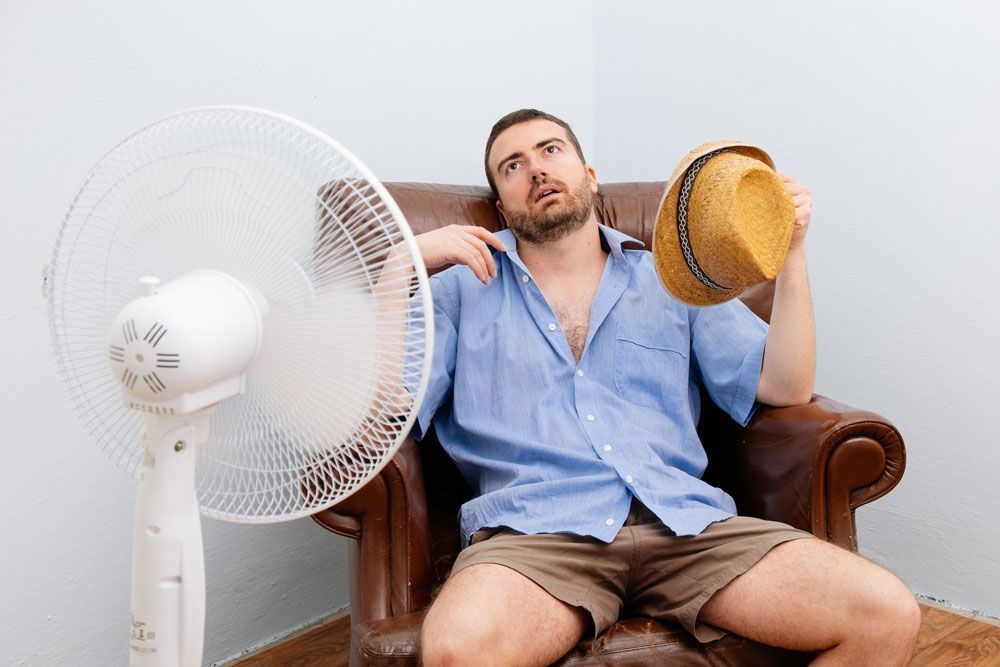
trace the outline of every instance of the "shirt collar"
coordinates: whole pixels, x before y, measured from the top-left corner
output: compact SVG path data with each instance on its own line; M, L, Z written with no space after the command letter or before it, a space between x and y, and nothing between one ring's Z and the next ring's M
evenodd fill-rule
M598 226L604 237L614 256L619 259L623 257L622 244L626 242L636 243L640 246L645 247L645 243L628 235L620 231L599 223ZM517 258L517 242L513 232L508 228L499 231L495 234L503 243L510 253Z
M644 248L646 244L639 240L632 237L625 233L602 224L598 226L603 233L605 239L615 256L619 258L623 256L621 245L626 242L636 243Z

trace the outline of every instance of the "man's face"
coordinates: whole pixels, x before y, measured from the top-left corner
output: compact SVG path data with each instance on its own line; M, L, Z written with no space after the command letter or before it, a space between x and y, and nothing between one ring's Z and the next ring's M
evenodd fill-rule
M554 241L584 225L593 213L593 195L597 190L596 174L592 168L584 165L563 128L549 120L537 119L512 126L498 136L491 147L489 162L499 196L497 206L518 238L535 243Z

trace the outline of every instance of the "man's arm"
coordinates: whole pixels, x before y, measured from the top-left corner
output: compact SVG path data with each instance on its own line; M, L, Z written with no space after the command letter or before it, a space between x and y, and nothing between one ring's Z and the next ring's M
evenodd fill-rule
M757 400L774 406L784 406L808 403L811 398L815 376L815 328L812 303L807 274L805 238L811 215L811 190L787 174L779 173L795 203L795 222L792 238L784 264L777 277L769 329L766 340L762 370L757 393Z
M378 312L380 335L383 349L396 352L383 354L385 366L377 384L374 411L383 410L402 413L410 409L412 400L404 371L407 358L407 313L410 306L410 293L414 272L413 259L406 244L400 243L389 251L374 290ZM473 225L451 225L415 236L416 247L426 267L433 268L458 263L467 265L485 285L498 275L489 245L502 251L506 249L501 241L486 229ZM435 359L433 363L441 363L442 359Z
M463 264L469 267L480 281L487 285L497 276L496 268L489 245L501 251L506 251L504 244L492 233L476 225L463 225L453 224L415 236L422 259L428 269L453 264Z

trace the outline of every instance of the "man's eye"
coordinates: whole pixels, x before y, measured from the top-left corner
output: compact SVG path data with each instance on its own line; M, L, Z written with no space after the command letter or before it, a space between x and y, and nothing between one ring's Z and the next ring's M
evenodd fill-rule
M558 152L558 147L554 145L550 145L545 148L546 152L550 153L551 154L557 152Z
M507 169L508 171L512 171L517 169L519 166L519 164L515 162L512 162L508 164Z

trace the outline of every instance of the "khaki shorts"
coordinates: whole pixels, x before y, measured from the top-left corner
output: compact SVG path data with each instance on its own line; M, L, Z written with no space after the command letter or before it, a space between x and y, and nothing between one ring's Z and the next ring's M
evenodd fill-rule
M697 620L702 606L717 591L757 563L771 548L787 541L815 536L781 523L739 516L711 524L700 535L678 537L634 498L629 517L611 545L594 538L568 534L524 534L505 527L478 530L454 563L452 574L473 564L490 563L507 566L535 582L552 596L568 604L586 609L592 617L595 638L609 627L624 613L624 617L643 616L680 623L700 642L709 642L728 634L724 630Z

